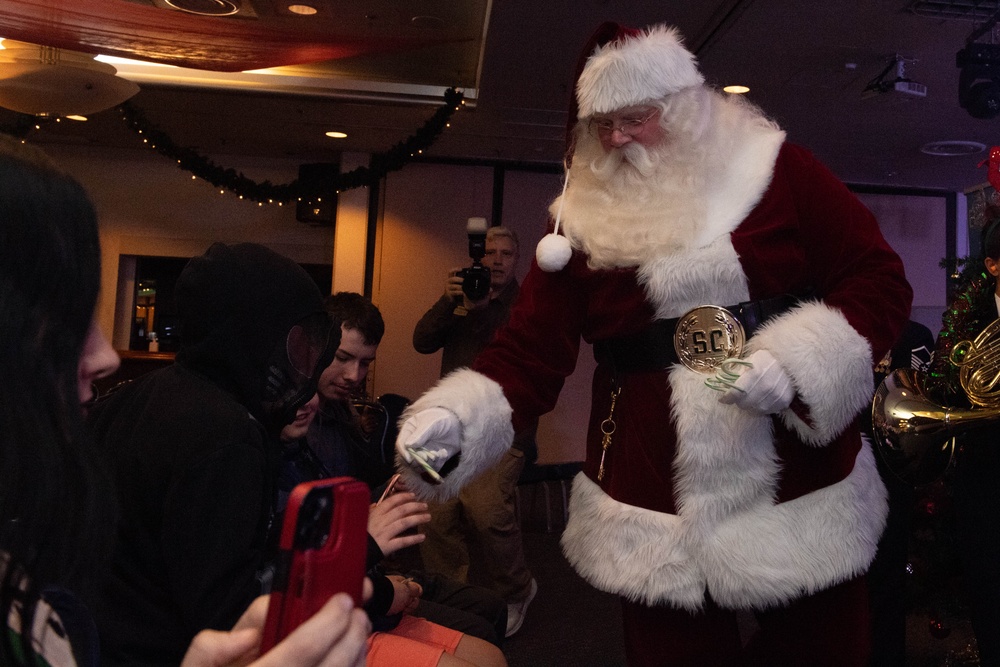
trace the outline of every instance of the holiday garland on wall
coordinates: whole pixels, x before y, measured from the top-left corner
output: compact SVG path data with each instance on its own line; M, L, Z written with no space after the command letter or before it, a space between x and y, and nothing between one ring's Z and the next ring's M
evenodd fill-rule
M256 182L234 169L220 166L194 149L177 145L167 134L151 123L140 109L126 101L118 107L123 119L129 127L142 137L144 142L162 155L176 161L179 167L219 188L225 189L245 199L261 204L270 203L283 204L313 195L298 180L276 186L268 181ZM464 103L464 94L453 87L444 92L444 104L410 137L397 143L386 152L373 155L368 166L359 167L349 172L336 174L332 182L323 184L325 188L339 192L372 185L383 178L388 172L401 169L406 163L432 145L447 125L451 117ZM0 127L0 131L22 139L33 129L39 129L41 120L24 114L16 123L9 127Z

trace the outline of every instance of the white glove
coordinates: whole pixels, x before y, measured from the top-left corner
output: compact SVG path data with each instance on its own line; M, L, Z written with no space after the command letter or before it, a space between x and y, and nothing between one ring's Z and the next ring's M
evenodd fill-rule
M749 411L765 414L775 414L789 407L796 394L790 378L771 353L766 350L758 350L744 359L733 359L724 361L716 376L706 383L710 386L723 392L717 399L724 404L732 404Z
M434 407L419 411L405 420L401 426L396 443L396 450L405 462L429 475L437 481L442 481L438 472L449 459L460 452L461 426L459 419L453 412L441 407Z

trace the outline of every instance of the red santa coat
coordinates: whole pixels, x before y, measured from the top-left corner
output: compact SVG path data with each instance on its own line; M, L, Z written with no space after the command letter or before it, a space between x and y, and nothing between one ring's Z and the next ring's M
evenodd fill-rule
M596 481L601 452L600 424L610 410L611 368L599 364L595 373L585 466L573 487L569 522L562 539L564 552L579 574L600 589L645 603L699 609L707 590L723 608L757 608L779 604L854 577L868 569L884 524L887 499L869 448L863 447L854 418L870 402L872 360L884 356L908 318L912 295L899 258L885 242L872 215L824 166L778 133L766 143L741 192L709 225L711 232L696 249L646 263L636 269L590 270L578 251L564 270L549 274L532 265L508 324L470 369L458 370L413 404L411 412L435 405L451 408L463 425L463 461L441 487L423 487L428 495L449 496L509 443L511 413L514 427L553 408L565 378L574 370L581 338L591 343L640 332L656 317L677 317L698 304L732 305L745 300L811 292L815 297L770 320L748 342L749 350L768 349L792 378L797 394L795 408L770 417L717 402L718 393L704 385L705 376L679 365L663 370L622 374L614 418L617 425L607 456L604 480Z

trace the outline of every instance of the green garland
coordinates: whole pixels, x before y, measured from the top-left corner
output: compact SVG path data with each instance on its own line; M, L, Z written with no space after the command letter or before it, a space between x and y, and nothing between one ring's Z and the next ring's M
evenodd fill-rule
M176 145L168 135L149 122L144 113L128 101L118 106L123 119L149 146L165 156L177 162L178 166L218 188L229 190L242 198L262 204L269 203L285 204L295 200L313 197L320 193L308 190L296 180L287 184L275 185L267 181L259 183L232 168L221 167L193 149ZM339 192L375 184L391 171L399 170L414 157L432 145L447 125L451 117L464 103L464 94L453 87L444 92L444 102L415 134L396 144L384 153L373 155L368 166L359 167L349 172L337 174L332 183L325 183L324 188ZM0 131L23 140L32 129L39 129L41 124L59 119L43 119L20 113L15 122L8 126L0 127Z
M995 279L986 272L981 261L967 258L958 260L952 280L957 278L959 288L942 318L942 328L936 344L933 360L925 381L925 387L935 399L949 406L966 404L959 379L959 367L950 361L952 351L956 344L964 340L974 340L985 326L976 320L976 315L993 296L996 286Z
M153 148L163 155L176 161L179 167L219 188L224 188L246 199L260 203L284 203L318 194L304 189L297 180L287 184L275 185L266 180L259 184L233 169L221 167L193 149L176 145L169 136L150 123L142 111L127 101L119 106L124 121ZM452 115L464 104L462 92L452 88L444 92L445 102L415 134L396 144L385 153L373 155L369 167L359 167L349 172L337 174L333 182L324 185L338 192L375 184L389 172L400 169L411 159L432 145L448 123Z

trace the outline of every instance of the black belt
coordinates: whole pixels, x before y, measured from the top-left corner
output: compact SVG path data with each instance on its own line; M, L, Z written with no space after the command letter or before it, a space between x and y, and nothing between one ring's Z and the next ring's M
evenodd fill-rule
M674 345L674 331L680 318L655 320L645 331L632 335L598 341L594 343L594 355L598 363L610 364L619 372L661 370L679 361ZM789 309L802 299L790 294L767 299L745 302L724 308L741 321L747 340L768 319Z

